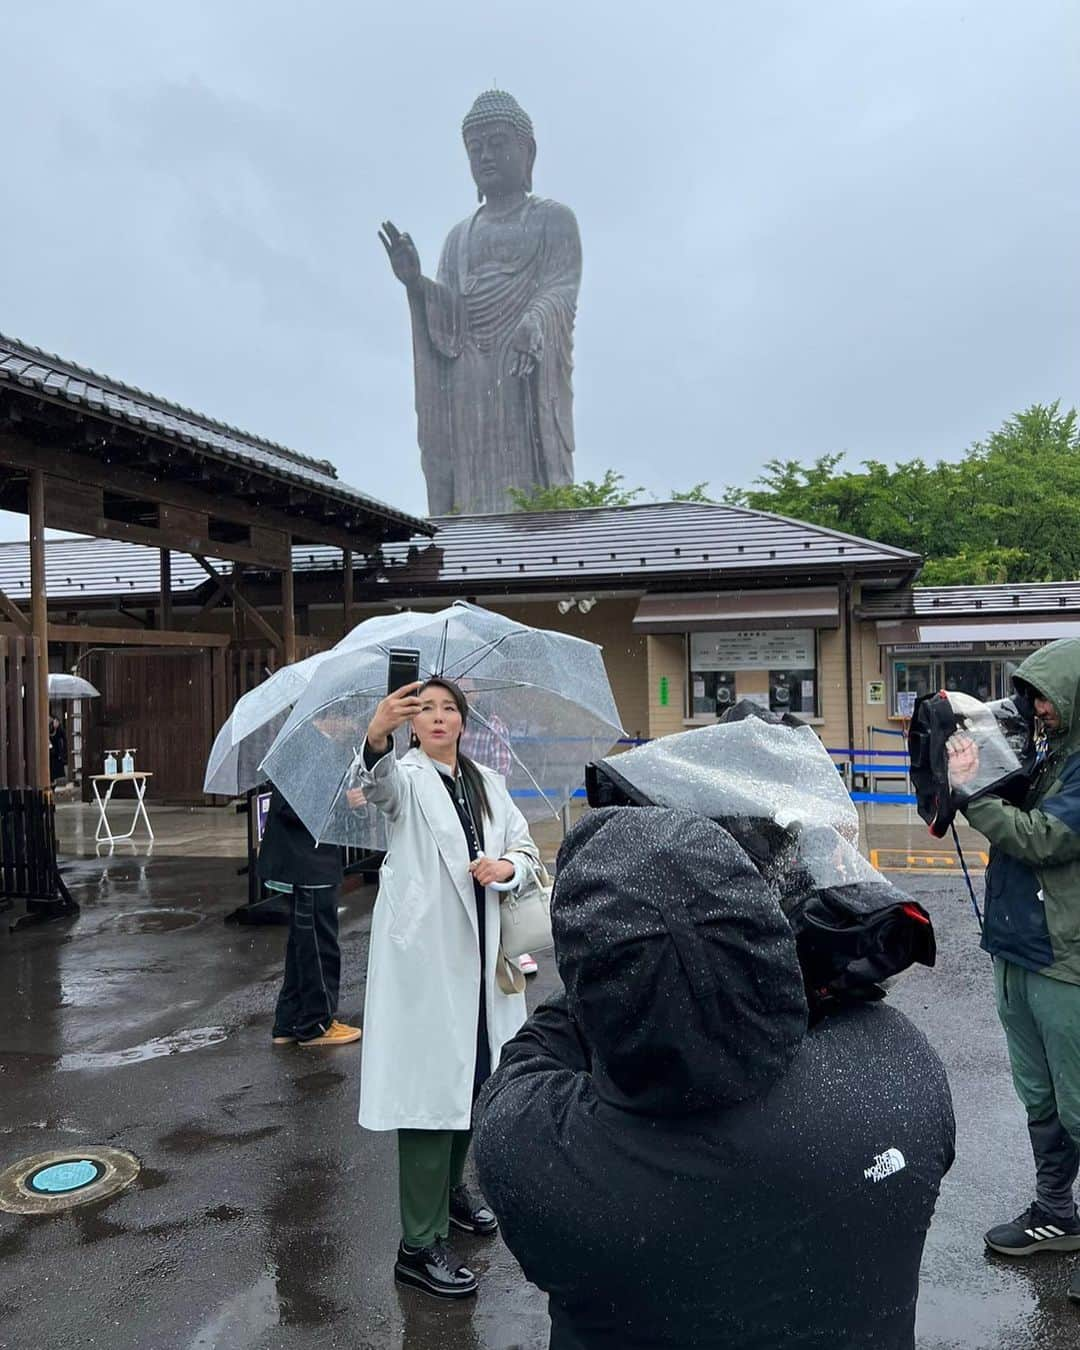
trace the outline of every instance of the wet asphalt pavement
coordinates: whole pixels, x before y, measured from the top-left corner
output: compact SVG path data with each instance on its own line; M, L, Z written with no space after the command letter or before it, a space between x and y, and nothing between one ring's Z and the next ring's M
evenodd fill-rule
M7 934L0 932L0 1167L45 1149L107 1144L135 1152L143 1169L132 1188L110 1200L48 1218L0 1214L0 1348L11 1350L98 1346L116 1350L259 1350L346 1347L350 1350L536 1350L547 1345L546 1299L525 1281L500 1240L459 1239L456 1250L481 1277L481 1296L469 1305L446 1307L393 1285L392 1264L397 1238L394 1136L362 1133L356 1124L359 1046L319 1052L269 1046L269 1018L280 975L285 930L226 927L221 918L243 897L230 863L187 857L72 863L67 877L84 909L80 920ZM938 968L906 976L891 996L929 1035L949 1069L958 1119L958 1160L944 1187L927 1246L918 1325L922 1350L1071 1350L1080 1343L1080 1310L1064 1297L1073 1257L1041 1256L1019 1263L985 1256L980 1235L989 1224L1017 1214L1030 1200L1031 1168L1021 1110L1013 1095L991 998L989 961L978 952L974 916L953 877L897 876L934 914L940 949ZM347 894L343 919L343 1016L361 1010L372 891ZM530 986L532 1002L556 985L550 958Z

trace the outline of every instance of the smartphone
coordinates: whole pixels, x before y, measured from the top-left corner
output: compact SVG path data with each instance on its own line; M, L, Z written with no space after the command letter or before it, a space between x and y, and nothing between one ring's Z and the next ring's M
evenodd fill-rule
M391 649L389 653L387 689L388 696L404 686L420 680L420 652L415 649Z

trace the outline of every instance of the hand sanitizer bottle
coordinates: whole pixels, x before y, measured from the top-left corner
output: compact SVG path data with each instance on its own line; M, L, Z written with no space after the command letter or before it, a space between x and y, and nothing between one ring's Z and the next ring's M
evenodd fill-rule
M115 775L117 772L117 766L116 751L111 750L107 751L104 763L104 771L106 775Z
M126 749L122 759L122 772L126 774L134 773L134 749Z

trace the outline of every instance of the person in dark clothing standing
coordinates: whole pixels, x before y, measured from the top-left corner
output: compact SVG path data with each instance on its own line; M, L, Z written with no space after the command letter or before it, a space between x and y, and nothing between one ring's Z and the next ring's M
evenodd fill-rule
M592 811L568 834L560 853L552 915L558 965L566 993L541 1006L509 1044L478 1102L475 1148L481 1182L525 1276L550 1294L551 1350L649 1350L737 1347L741 1350L912 1350L920 1258L940 1183L954 1156L954 1122L944 1068L922 1035L900 1013L880 1003L850 1003L808 1026L808 1010L794 938L774 890L723 826L690 813L653 807Z
M303 1048L323 1048L354 1043L361 1038L361 1029L336 1020L340 978L340 951L338 933L338 901L343 872L341 849L335 845L317 843L278 788L274 788L258 858L258 874L267 888L291 896L291 910L284 979L275 1010L272 1039L274 1045L297 1044ZM311 753L318 754L320 733L316 729ZM357 799L358 804L362 794L351 792Z
M49 747L50 779L52 783L65 780L67 775L68 741L63 721L59 717L51 716L49 720Z

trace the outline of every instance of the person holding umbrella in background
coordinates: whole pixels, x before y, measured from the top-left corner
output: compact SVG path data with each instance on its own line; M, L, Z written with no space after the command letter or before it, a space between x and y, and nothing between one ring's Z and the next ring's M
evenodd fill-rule
M49 751L50 779L52 783L62 782L67 776L68 740L63 721L54 713L49 719Z
M284 978L275 1010L272 1038L273 1045L297 1044L302 1048L327 1048L356 1043L361 1037L361 1029L336 1020L341 962L338 934L338 897L344 874L341 847L315 840L279 788L274 787L258 858L258 873L267 889L291 896L291 908ZM321 753L321 744L340 732L333 718L325 718L313 721L305 731L313 757ZM363 794L353 788L348 795L350 806L363 805Z

